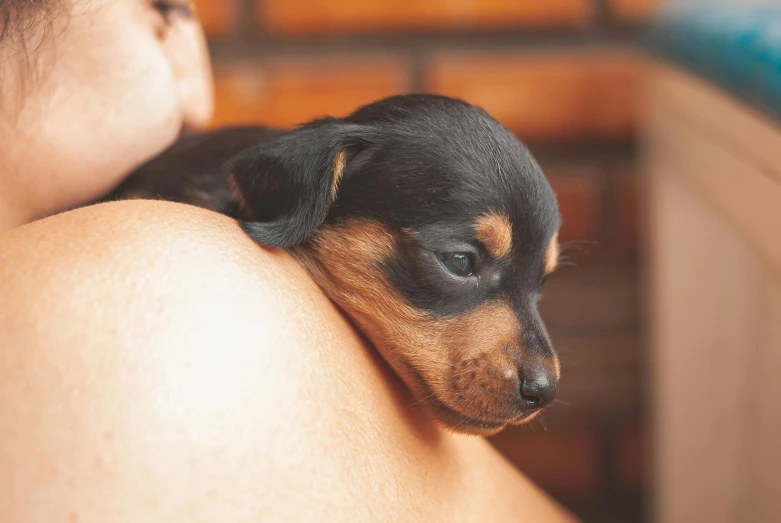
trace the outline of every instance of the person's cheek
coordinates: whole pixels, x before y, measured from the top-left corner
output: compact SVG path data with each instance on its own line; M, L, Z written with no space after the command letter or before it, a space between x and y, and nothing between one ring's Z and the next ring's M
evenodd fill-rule
M45 184L42 176L34 191L42 209L36 212L41 215L62 210L96 199L109 190L131 171L163 150L179 136L183 123L175 78L158 42L134 24L93 23L102 29L90 31L92 19L84 17L72 19L68 35L50 45L58 57L36 88L30 92L20 119L22 128L35 142L29 149L43 151L35 161L41 164L35 170L48 174Z
M202 29L199 24L194 21L182 21L172 26L163 44L163 51L170 64L177 87L182 114L182 123L185 130L202 128L208 125L213 115L214 101L212 74L208 51Z
M95 95L108 101L113 110L110 118L104 118L104 127L109 133L105 147L106 159L113 158L126 164L122 170L124 174L158 153L176 139L183 124L181 111L178 101L176 80L167 67L167 63L154 42L138 39L136 49L126 54L126 59L104 66L105 79L104 92Z

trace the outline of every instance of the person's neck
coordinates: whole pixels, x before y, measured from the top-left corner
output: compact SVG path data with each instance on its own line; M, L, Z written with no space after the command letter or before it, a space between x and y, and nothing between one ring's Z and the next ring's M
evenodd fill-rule
M2 173L0 173L0 234L22 225L26 222L22 217L17 207L11 199L12 192L3 187L2 180Z
M35 194L36 186L29 181L39 180L40 170L34 168L39 164L37 160L46 155L40 155L33 149L28 150L25 146L24 138L9 122L9 118L4 118L0 115L0 166L0 233L16 228L37 218L36 211L40 206L35 204L41 201L41 195Z
M20 179L19 173L14 170L14 158L10 154L4 155L10 151L0 145L0 157L7 161L0 164L0 234L30 222L36 218L33 207L30 205L34 200L26 190L26 185L19 183Z
M17 135L16 129L12 125L13 118L17 116L15 112L10 114L0 106L0 160L0 210L0 234L22 225L28 221L24 208L24 203L28 198L19 192L23 186L19 183L22 179L19 167L25 164L19 153L19 148L15 146Z

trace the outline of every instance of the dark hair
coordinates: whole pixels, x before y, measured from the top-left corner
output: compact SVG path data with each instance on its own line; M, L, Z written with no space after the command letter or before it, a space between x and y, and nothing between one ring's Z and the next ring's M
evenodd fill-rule
M41 24L47 24L56 12L56 8L61 6L63 0L0 0L0 44L9 37L24 37L26 33L40 29Z

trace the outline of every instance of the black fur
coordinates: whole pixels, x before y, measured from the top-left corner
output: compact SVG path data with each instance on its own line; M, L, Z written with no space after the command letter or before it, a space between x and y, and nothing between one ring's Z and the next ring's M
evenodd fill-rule
M232 128L184 139L129 177L109 198L144 196L195 204L238 218L246 233L264 246L292 247L308 240L318 228L348 218L368 218L383 224L389 231L405 231L397 252L382 266L387 279L411 305L436 317L451 317L468 311L495 297L509 304L517 317L527 352L549 361L554 354L536 306L544 273L545 252L561 221L554 193L529 151L519 140L484 111L459 100L433 95L402 95L369 104L343 119L329 118L317 120L290 131L257 127ZM512 226L512 250L508 256L495 260L476 238L474 226L477 217L491 211L507 217ZM477 278L455 278L439 261L438 255L451 252L469 252L475 257ZM336 157L343 153L346 165L334 199L331 193ZM228 176L232 174L246 204L242 210L231 192Z
M226 164L225 170L233 175L249 207L246 221L242 225L246 233L259 243L270 246L290 247L305 241L327 217L333 203L330 194L337 156L343 152L349 165L350 154L365 147L372 139L376 140L373 127L328 118L316 121L283 135L272 141L247 149Z
M349 165L329 219L363 215L377 220L394 230L410 229L416 232L417 243L388 265L389 277L414 305L440 315L451 315L470 309L493 295L506 295L516 308L532 308L544 273L543 254L560 221L556 199L545 177L527 149L507 130L482 110L462 102L439 96L420 95L396 97L359 110L346 121L376 126L383 133L383 141L365 148L357 162ZM513 254L507 261L492 261L476 240L472 227L476 218L488 211L494 211L507 215L513 226ZM482 277L480 287L465 288L461 280L444 281L438 266L430 260L430 253L464 250L467 246L476 254Z
M147 198L193 204L238 218L237 206L225 175L224 164L246 150L258 144L267 142L285 134L284 130L246 126L228 128L209 133L186 136L158 156L139 168L102 200L106 201L141 196Z

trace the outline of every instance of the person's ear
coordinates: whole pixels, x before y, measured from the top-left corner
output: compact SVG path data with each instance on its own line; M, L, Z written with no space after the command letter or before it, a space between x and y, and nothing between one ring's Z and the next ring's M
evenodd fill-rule
M240 223L244 231L257 242L267 246L289 247L305 241L325 219L337 195L339 184L351 156L370 141L368 127L335 119L323 119L306 125L265 144L245 150L227 165L228 178L243 219Z

